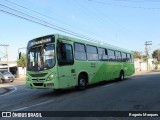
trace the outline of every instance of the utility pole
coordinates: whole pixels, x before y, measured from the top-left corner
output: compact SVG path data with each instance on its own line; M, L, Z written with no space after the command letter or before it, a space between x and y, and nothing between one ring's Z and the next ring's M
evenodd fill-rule
M145 44L145 51L147 58L147 72L149 69L148 63L149 53L149 47L147 46L152 45L152 41L146 41Z
M6 48L6 53L7 63L7 68L9 72L9 68L8 59L8 49L7 48L9 45L4 44L0 44L0 46L2 46Z

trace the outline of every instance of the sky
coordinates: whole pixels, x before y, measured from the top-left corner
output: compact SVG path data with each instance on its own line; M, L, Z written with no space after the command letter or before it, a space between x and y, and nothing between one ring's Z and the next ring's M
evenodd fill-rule
M9 45L8 49L8 53L9 61L16 61L18 56L18 51L24 52L26 49L21 49L27 46L28 41L41 36L48 35L56 33L63 34L68 36L77 37L58 30L56 29L60 28L74 32L78 34L86 36L95 40L99 41L134 51L138 51L144 53L145 49L144 43L147 41L152 41L152 45L150 47L150 53L154 50L160 48L160 0L44 0L0 0L0 45L2 44ZM0 46L0 54L1 60L5 60L5 47ZM42 25L20 18L14 15L16 15L34 20L37 20L43 24ZM49 25L50 27L42 26L45 24Z

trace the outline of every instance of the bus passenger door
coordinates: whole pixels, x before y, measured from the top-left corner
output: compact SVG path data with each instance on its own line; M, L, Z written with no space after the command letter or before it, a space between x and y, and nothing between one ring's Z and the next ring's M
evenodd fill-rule
M67 41L67 44L65 40L64 42L62 41L60 42L58 42L58 48L57 46L58 55L57 53L58 57L58 69L59 83L59 87L61 88L65 88L71 86L75 86L76 84L76 77L75 79L76 75L75 73L74 62L73 51L72 44Z

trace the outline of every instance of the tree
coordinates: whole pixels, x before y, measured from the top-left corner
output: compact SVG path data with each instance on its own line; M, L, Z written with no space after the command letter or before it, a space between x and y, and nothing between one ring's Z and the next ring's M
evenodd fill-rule
M154 50L152 56L153 58L157 59L158 62L160 62L160 50L156 49L158 50Z
M141 59L141 53L137 51L134 51L133 53L134 59L139 58L137 59Z
M134 59L142 59L140 60L146 61L147 60L147 56L146 55L142 55L142 53L137 51L134 51L133 53Z
M17 60L17 63L18 67L24 67L22 68L26 67L26 54L22 54L19 60Z

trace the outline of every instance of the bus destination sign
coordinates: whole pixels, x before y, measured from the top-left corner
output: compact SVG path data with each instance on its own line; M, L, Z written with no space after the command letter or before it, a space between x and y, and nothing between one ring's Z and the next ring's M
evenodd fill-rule
M35 41L31 42L31 46L33 46L46 43L51 42L51 38L46 38L48 39L44 39L37 41Z
M45 36L47 37L43 37L32 40L28 43L28 47L32 47L35 46L49 43L53 43L54 41L54 36Z

